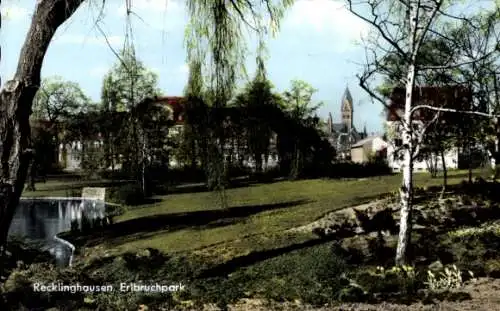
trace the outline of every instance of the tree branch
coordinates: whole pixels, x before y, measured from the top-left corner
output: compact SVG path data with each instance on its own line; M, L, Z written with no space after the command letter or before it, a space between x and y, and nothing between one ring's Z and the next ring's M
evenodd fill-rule
M375 15L373 20L371 20L358 13L354 10L352 0L347 0L348 4L348 10L357 17L368 23L377 29L379 33L386 41L388 43L398 51L404 60L408 60L408 56L407 54L395 41L391 40L387 34L382 28L381 26L377 21L378 16L376 15ZM373 11L374 7L372 5L372 15L374 15Z
M415 159L419 156L421 148L422 143L425 137L427 131L430 126L436 122L440 115L440 113L439 112L434 115L434 116L423 128L419 134L417 141L415 145L415 149L412 153L412 158Z
M464 114L475 115L490 118L496 118L500 117L500 115L491 114L487 113L479 112L480 111L463 110L453 109L449 108L435 107L428 105L419 105L412 107L411 112L412 113L420 109L427 109L440 112L447 112L460 113Z
M453 64L438 66L423 66L419 67L419 70L439 70L452 69L468 65L482 61L487 59L499 51L493 50L481 57L465 62L464 62L457 64Z
M249 27L256 32L259 32L257 28L249 23L246 19L245 16L239 7L235 0L230 0L230 2L232 6L240 17L243 22ZM247 0L247 5L249 5L250 10L252 10L253 12L252 4L248 1Z

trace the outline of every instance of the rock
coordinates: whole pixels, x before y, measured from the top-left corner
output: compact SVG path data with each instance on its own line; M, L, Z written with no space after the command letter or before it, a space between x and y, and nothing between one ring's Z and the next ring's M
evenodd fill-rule
M147 249L144 249L136 253L136 257L141 258L145 258L146 256L146 258L151 256L151 252Z
M441 263L442 262L438 260L432 263L428 266L429 270L434 271L441 271L444 267L445 266Z
M104 201L105 199L106 188L98 187L84 187L82 191L82 198L87 199L93 199L101 201Z

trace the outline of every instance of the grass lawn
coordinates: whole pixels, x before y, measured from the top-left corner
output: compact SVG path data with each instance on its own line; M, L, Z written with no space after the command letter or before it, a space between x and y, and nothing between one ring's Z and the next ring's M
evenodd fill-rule
M25 190L21 196L26 198L33 197L80 197L83 187L113 187L127 182L125 181L95 180L84 180L80 177L75 175L68 175L63 177L58 176L53 178L49 177L46 182L40 182L36 183L36 191L29 191Z
M410 303L423 299L415 290L425 288L427 263L421 264L415 278L404 275L374 275L375 267L381 265L387 268L395 251L394 244L396 236L387 237L386 246L375 249L370 245L371 238L362 235L343 240L340 244L327 238L319 238L311 234L286 232L291 228L307 224L332 211L366 202L398 189L402 176L396 175L354 180L333 180L323 179L276 182L226 190L229 209L218 208L217 197L214 193L201 192L156 196L156 203L131 207L110 227L84 235L63 234L77 247L73 268L59 270L38 266L20 273L28 279L50 282L82 282L114 284L143 280L165 284L180 282L187 285L187 290L170 296L130 292L88 295L83 303L88 309L138 310L140 305L147 305L154 310L171 310L174 305L214 303L224 306L243 298L270 299L274 301L298 301L318 306L338 301L362 301L367 297L389 297ZM497 223L481 231L471 228L464 232L461 215L455 225L446 222L436 227L414 232L412 242L417 253L423 255L429 263L442 258L449 264L451 259L462 269L478 272L499 271ZM441 184L442 178L433 178L426 174L415 174L415 186L421 187ZM48 182L43 189L44 195L54 196L51 191L64 192L65 183ZM455 184L467 178L466 171L452 171L448 183ZM493 220L495 209L484 207L473 211L472 220L483 212L490 213ZM61 302L65 307L79 302L75 295L67 295ZM352 280L371 296L360 295L358 287L349 285ZM86 183L70 183L66 186L73 189ZM436 215L435 220L446 219L445 215ZM245 306L240 310L258 310ZM24 304L28 305L32 299L25 299ZM46 303L52 306L56 298ZM483 174L476 170L475 176Z
M227 190L227 200L230 208L223 210L218 207L218 195L208 192L174 194L156 197L158 202L131 208L117 219L117 223L108 230L92 236L83 237L77 244L82 243L92 249L91 253L98 254L95 249L104 249L110 253L135 252L145 248L153 248L169 254L178 253L197 254L218 263L251 253L290 246L315 239L312 234L286 233L287 229L307 224L332 211L366 202L386 193L396 191L401 180L400 174L356 180L336 180L322 179L278 182L269 184L261 184ZM415 174L415 186L441 185L442 178L432 178L426 173ZM467 177L467 171L452 171L449 175L449 184L457 183ZM44 188L44 194L52 196L49 185ZM61 191L62 186L58 184L55 188Z

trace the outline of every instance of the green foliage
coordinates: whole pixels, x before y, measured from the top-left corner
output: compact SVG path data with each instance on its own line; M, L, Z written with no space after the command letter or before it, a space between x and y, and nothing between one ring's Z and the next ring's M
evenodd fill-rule
M157 74L147 69L142 62L138 60L134 52L124 48L120 53L120 59L105 76L103 81L101 101L102 99L103 110L114 111L127 111L146 98L161 94L158 88L158 78Z
M427 270L427 280L426 284L431 291L436 292L442 291L446 291L459 288L464 285L464 281L462 278L462 272L458 269L456 265L451 265L451 267L443 267L438 271ZM474 275L472 271L468 271L470 277L474 279Z
M114 203L129 205L133 206L134 205L138 205L144 203L145 197L141 188L140 185L134 184L128 184L115 189L111 189L109 195L109 199Z
M241 126L234 132L235 137L244 137L240 143L246 147L244 151L239 155L242 157L250 157L256 162L256 170L258 173L262 172L263 166L263 158L267 158L270 153L271 141L273 133L273 124L280 121L272 118L275 110L279 109L275 94L271 91L273 87L270 81L263 77L257 75L252 82L247 85L243 92L238 95L235 101L235 106L240 109L241 121L236 126ZM237 152L241 150L234 150Z
M43 80L40 88L36 94L33 104L33 113L31 117L32 135L32 143L34 151L34 157L30 172L30 186L34 186L34 179L38 176L45 176L47 173L56 171L55 163L57 162L57 153L60 141L65 141L66 137L68 123L79 114L90 110L93 106L78 84L70 81L65 81L61 77L55 76Z
M397 293L399 292L404 295L410 295L416 293L417 290L422 287L422 282L419 278L419 275L413 266L405 266L399 267L395 266L390 269L378 266L374 271L370 270L362 272L354 276L354 278L359 286L372 295L377 294Z
M252 26L259 36L258 58L257 56L259 72L263 72L263 54L265 50L262 39L267 32L267 27L276 32L285 9L293 4L293 0L271 1L264 1L260 3L240 2L229 3L223 0L205 1L189 1L187 5L190 21L185 32L185 36L189 63L192 71L196 73L189 80L188 92L191 97L200 99L206 104L215 108L226 107L234 94L236 83L241 76L246 76L244 62L247 51L243 33L244 24L250 25L245 16L251 16ZM221 119L216 118L208 122L212 126L204 129L206 133L199 137L201 141L199 148L203 154L201 162L206 169L209 188L218 190L222 202L225 202L224 190L227 177L227 170L223 150L226 145L224 123ZM201 91L200 84L193 84L193 81L200 81L204 73L208 76L209 86L206 91Z
M126 211L127 210L124 206L120 205L112 204L106 204L106 208L105 213L106 217L110 217L111 218L123 215Z
M44 79L35 97L33 104L33 112L32 117L36 119L41 119L49 121L52 123L63 121L81 112L85 112L91 104L90 100L84 93L78 84L70 81L64 81L60 76L55 76ZM52 124L51 125L56 126L56 124Z
M285 91L283 95L284 99L284 110L295 120L299 120L305 122L315 115L317 111L322 105L322 103L312 105L312 96L318 91L313 86L306 82L302 80L291 80L291 87L289 91Z
M91 143L87 143L81 158L81 166L83 170L84 176L88 179L99 179L99 174L100 170L104 167L105 163L104 152L103 147L99 142Z
M318 166L330 165L334 155L334 151L321 134L319 130L319 119L315 113L323 103L313 104L312 97L316 90L311 85L304 81L298 80L293 80L289 91L284 92L282 101L280 101L284 115L280 130L278 134L278 147L281 162L280 167L288 170L290 179L296 179L302 177L304 169L308 164L316 162L322 164ZM325 156L319 162L318 155Z
M285 10L293 4L294 0L266 1L259 3L241 2L230 4L223 0L205 1L189 1L187 5L190 21L185 32L185 37L188 54L188 63L206 64L207 81L211 81L210 89L213 93L217 106L224 106L232 96L237 79L246 74L244 62L247 51L246 43L243 34L244 27L249 25L245 17L251 16L251 23L259 36L263 36L270 27L272 33L278 29ZM262 45L263 41L259 40L258 56L265 50Z

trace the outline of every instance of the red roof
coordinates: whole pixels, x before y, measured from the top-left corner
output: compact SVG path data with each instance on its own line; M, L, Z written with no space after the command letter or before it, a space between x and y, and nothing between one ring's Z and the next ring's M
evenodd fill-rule
M427 105L436 107L449 108L463 110L470 110L472 103L472 92L470 88L463 86L447 86L443 87L427 86L418 86L414 88L412 102L412 106L421 105ZM405 88L394 88L389 98L387 116L386 121L398 121L398 115L401 117L404 111L406 94ZM437 112L427 109L420 109L415 112L413 118L420 120L430 120Z
M156 98L155 102L157 103L161 103L168 106L172 109L173 113L173 116L175 123L180 125L183 124L184 120L183 116L184 112L184 97L174 96L161 96L157 97Z

